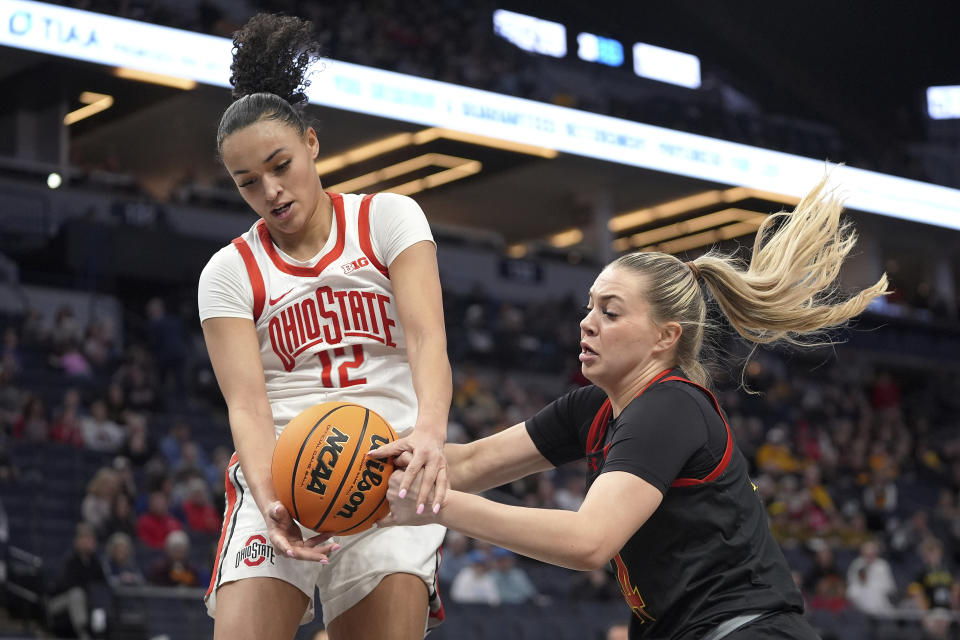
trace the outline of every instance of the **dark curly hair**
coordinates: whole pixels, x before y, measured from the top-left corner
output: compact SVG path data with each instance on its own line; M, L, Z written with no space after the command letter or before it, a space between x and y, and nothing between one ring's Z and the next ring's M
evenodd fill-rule
M230 83L233 87L234 102L226 109L221 119L217 134L217 148L219 152L225 138L232 133L262 119L274 119L289 124L302 135L307 128L300 113L307 101L304 89L310 84L305 76L310 65L320 54L320 47L313 37L312 22L294 17L269 14L258 14L251 18L234 36Z

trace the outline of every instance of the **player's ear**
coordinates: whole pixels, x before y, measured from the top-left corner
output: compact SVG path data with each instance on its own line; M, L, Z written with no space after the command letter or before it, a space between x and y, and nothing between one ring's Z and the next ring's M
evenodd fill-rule
M309 151L311 159L316 160L319 154L319 143L317 135L313 127L308 127L304 134L304 141Z
M664 352L675 346L677 342L682 334L682 328L680 324L676 322L668 322L659 327L659 337L654 347L654 351Z

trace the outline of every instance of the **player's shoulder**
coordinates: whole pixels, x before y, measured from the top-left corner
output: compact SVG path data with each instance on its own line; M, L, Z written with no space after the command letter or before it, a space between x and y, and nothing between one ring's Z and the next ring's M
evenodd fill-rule
M378 215L382 215L387 212L401 214L412 211L421 211L419 204L412 198L408 196L400 194L388 192L376 193L371 202L371 212Z
M227 273L231 273L244 270L242 258L236 246L232 242L222 247L210 257L201 274L201 278Z
M637 419L675 420L686 421L694 420L698 422L706 421L708 416L715 413L708 395L700 388L687 382L676 380L670 380L655 384L628 404L623 413L628 420Z
M607 399L606 393L597 386L591 384L574 389L561 396L559 400L564 406L566 412L574 415L585 416L593 416L602 406Z

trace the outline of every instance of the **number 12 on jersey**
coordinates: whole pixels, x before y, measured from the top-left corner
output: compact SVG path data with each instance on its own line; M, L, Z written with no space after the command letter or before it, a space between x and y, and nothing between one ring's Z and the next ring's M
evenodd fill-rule
M352 360L347 353L347 348L339 347L317 353L322 366L321 380L324 387L329 388L344 388L367 383L366 377L350 378L350 370L360 367L364 361L364 353L362 345L352 345ZM336 381L333 375L336 364Z

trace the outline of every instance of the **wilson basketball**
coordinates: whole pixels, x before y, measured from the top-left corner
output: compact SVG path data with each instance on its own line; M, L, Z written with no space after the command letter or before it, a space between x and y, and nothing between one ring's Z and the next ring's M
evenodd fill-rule
M389 477L394 467L391 462L365 458L368 452L397 439L395 431L380 415L360 405L342 402L330 402L316 405L302 412L289 422L277 440L272 460L272 478L277 495L293 518L303 526L318 532L353 534L366 530L390 511L386 496Z

